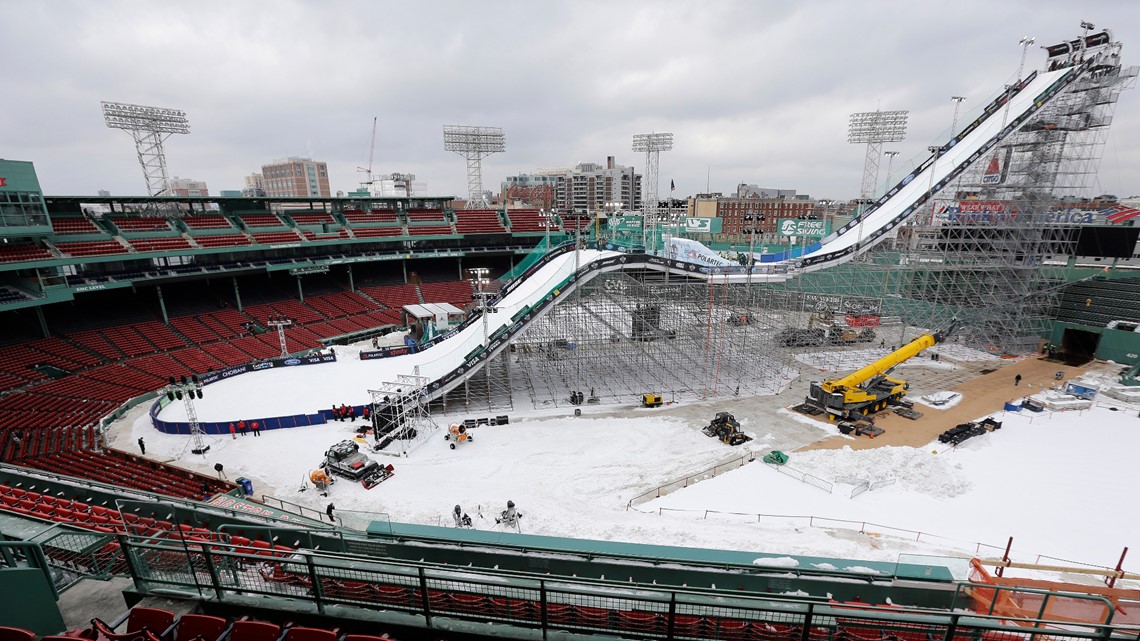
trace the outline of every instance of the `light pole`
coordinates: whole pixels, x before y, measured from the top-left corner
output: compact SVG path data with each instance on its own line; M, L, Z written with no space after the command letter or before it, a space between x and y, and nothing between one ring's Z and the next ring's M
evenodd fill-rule
M1005 104L1003 112L1002 129L1003 132L1008 121L1008 116L1010 108L1011 96L1012 91L1015 86L1019 86L1021 81L1021 75L1023 70L1028 48L1035 43L1035 38L1026 36L1019 39L1019 44L1022 49L1019 65L1015 78L1016 84L1007 86Z
M888 157L888 163L887 174L884 186L884 191L888 190L890 185L892 167L893 165L893 159L899 155L900 151L885 151L884 155Z
M271 315L267 321L266 325L276 329L278 335L282 358L288 356L287 344L286 341L285 328L292 326L293 321L282 315Z
M209 451L210 446L204 442L194 406L193 400L195 396L199 399L203 398L202 385L196 375L192 375L189 380L183 375L178 379L171 375L168 379L168 385L159 392L165 393L169 401L182 400L184 404L190 431L192 444L192 453L202 455Z
M967 98L963 96L952 96L951 99L955 104L951 130L949 135L952 139L956 133L956 127L959 115L960 105Z
M467 271L474 276L471 280L473 287L473 292L472 297L479 301L479 308L481 311L483 330L483 341L482 345L486 350L488 338L488 313L493 313L496 309L487 305L488 299L492 297L493 293L485 290L490 281L487 277L490 271L488 268L474 268Z
M927 222L928 225L933 225L933 221L935 212L935 205L933 187L935 171L937 160L937 153L941 148L938 146L928 146L928 151L934 155L933 159L930 166L930 179L928 188L931 205L929 218Z

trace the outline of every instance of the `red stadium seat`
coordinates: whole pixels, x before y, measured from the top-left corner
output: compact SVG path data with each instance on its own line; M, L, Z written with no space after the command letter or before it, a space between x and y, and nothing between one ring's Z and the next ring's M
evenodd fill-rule
M337 632L321 629L296 626L288 629L285 634L283 641L336 641L337 637Z
M36 635L33 632L19 628L11 627L0 627L0 641L34 641Z
M234 622L225 641L276 641L281 635L281 627L275 624L269 623L246 620L240 620Z
M227 626L225 618L196 614L184 614L179 619L174 629L172 641L190 641L196 638L200 637L206 641L212 641L220 638Z

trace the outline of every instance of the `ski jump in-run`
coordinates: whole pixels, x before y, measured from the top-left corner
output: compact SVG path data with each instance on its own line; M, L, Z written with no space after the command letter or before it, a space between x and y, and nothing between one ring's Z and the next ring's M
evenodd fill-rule
M431 400L460 385L483 367L485 361L506 347L510 340L584 282L609 271L653 269L721 283L783 281L800 273L821 270L847 262L883 241L890 232L930 205L931 199L965 170L986 157L1002 140L1033 121L1033 116L1079 80L1119 65L1119 48L1108 33L1086 37L1089 45L1074 52L1064 65L1054 59L1048 71L1033 72L1001 93L982 113L888 191L857 218L817 243L782 253L762 256L759 263L750 267L697 262L681 256L658 256L607 245L586 247L570 243L554 248L518 277L506 283L499 295L480 312L455 329L421 344L415 353L350 364L342 374L362 380L395 380L398 375L415 375L430 380L422 395ZM347 380L340 375L316 380L299 368L271 370L277 390L304 389L307 397L336 397ZM220 406L249 401L241 390L227 390L229 380L212 386L212 397ZM199 410L199 420L228 420L229 416L203 417L210 409L204 402ZM177 413L179 407L172 405L163 411ZM1105 40L1091 49L1095 37Z

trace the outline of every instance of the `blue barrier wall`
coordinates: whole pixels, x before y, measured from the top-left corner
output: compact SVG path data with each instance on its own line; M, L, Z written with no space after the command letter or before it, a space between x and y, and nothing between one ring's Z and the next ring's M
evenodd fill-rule
M261 430L267 430L309 426L325 424L333 420L331 407L326 410L320 410L315 413L272 417L255 417L241 416L222 422L199 422L199 428L205 433L219 435L229 434L229 426L244 419L248 430L254 421L258 422ZM275 368L322 364L336 361L335 353L296 357L283 357L265 360L232 367L200 376L199 380L204 387L213 383L247 373ZM189 422L165 421L158 418L159 412L172 402L166 395L160 395L150 409L151 424L159 431L170 434L190 434ZM353 406L357 416L361 416L365 405Z

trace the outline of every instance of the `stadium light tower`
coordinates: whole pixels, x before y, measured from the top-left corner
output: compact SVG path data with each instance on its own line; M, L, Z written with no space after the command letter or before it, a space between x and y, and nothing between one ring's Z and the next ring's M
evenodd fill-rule
M852 144L866 144L866 154L860 196L861 200L871 199L875 191L883 143L900 142L905 138L908 115L908 111L899 111L880 111L855 113L850 116L849 125L848 142Z
M952 126L950 132L950 137L953 138L956 133L956 129L959 116L961 103L967 99L965 96L952 96L950 101L954 102L954 113L952 121Z
M170 190L163 145L164 140L172 134L186 134L190 133L188 120L184 111L173 109L102 101L101 105L107 127L127 130L132 136L147 185L148 195L155 196L166 194Z
M505 152L505 138L502 128L496 127L462 126L443 126L445 150L455 152L465 158L467 163L468 197L465 208L470 209L490 206L483 193L481 174L481 159L491 154Z
M636 134L633 138L632 150L636 152L644 152L646 156L645 165L645 174L643 178L643 244L648 247L647 239L652 240L655 244L659 202L658 196L659 184L659 156L661 151L670 151L673 147L673 133L650 133L648 134Z

